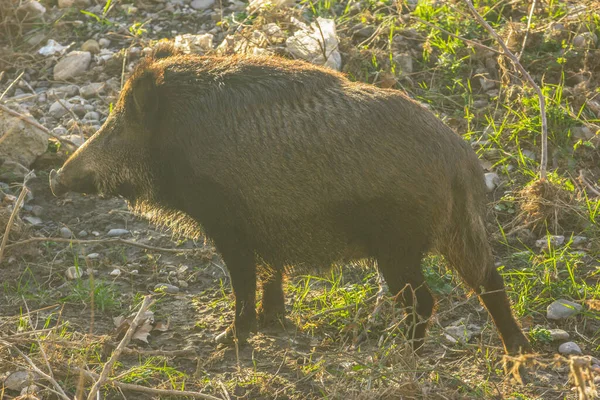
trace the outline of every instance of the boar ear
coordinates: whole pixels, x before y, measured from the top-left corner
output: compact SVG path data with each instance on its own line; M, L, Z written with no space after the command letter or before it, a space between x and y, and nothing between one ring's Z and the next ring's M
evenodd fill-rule
M148 71L136 79L132 88L132 94L135 105L139 115L144 117L149 116L154 116L158 108L158 96L155 77L150 71Z

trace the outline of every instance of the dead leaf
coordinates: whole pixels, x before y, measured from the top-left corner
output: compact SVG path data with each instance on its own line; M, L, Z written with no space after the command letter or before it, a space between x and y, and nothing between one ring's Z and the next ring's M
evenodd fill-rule
M148 343L147 339L149 335L153 328L151 324L147 319L144 323L137 328L132 338L140 340L146 343Z

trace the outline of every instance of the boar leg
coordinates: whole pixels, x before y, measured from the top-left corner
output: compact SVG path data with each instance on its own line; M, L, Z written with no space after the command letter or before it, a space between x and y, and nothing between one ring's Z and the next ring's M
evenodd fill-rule
M237 248L236 251L229 252L221 250L222 257L225 262L230 274L233 291L235 298L235 318L233 324L222 333L215 338L218 343L232 343L236 337L239 342L244 342L249 336L251 331L255 330L256 326L256 266L254 257L251 251L241 251Z
M425 281L420 265L423 253L413 248L406 248L401 251L395 250L393 254L377 258L379 268L392 294L396 296L396 301L406 308L407 316L407 327L405 331L406 338L410 340L414 351L420 350L423 344L428 321L432 314L435 301Z
M258 318L261 325L267 325L279 322L284 322L285 311L284 294L282 286L282 272L278 267L267 272L261 277L262 285L262 303L259 311Z

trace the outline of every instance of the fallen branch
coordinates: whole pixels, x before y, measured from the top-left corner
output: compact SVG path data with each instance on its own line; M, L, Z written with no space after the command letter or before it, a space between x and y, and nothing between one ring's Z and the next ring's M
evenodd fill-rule
M146 312L153 302L152 297L149 295L144 297L143 301L138 312L132 321L129 328L121 341L112 354L109 360L105 364L99 377L91 389L87 399L92 400L96 398L99 388L105 384L109 378L108 376L124 349L129 343L133 335Z
M535 91L538 97L541 117L541 131L542 138L540 164L540 177L543 182L547 177L547 121L545 109L545 99L541 90L527 71L522 65L517 58L508 48L502 39L494 30L477 11L470 0L463 0L477 20L495 39L503 49L504 53L512 62L525 79Z
M149 250L161 252L171 253L194 252L202 249L178 249L164 248L147 245L128 240L118 238L106 239L76 239L52 237L34 237L22 241L16 242L6 246L7 249L36 242L59 242L66 243L89 244L122 244Z
M134 354L146 356L160 356L169 357L192 356L197 356L197 352L193 349L173 350L174 351L162 350L143 350L127 348L124 348L123 351L124 354Z
M175 396L190 397L207 400L223 400L210 395L197 392L150 388L134 384L123 383L111 380L109 382L117 388L121 390L145 393L157 396L161 398L169 396ZM96 380L100 377L98 374L82 369L75 367L70 367L71 371L82 374L87 380Z
M517 58L520 62L520 60L525 51L526 46L530 31L531 23L532 18L534 10L536 6L536 0L533 0L532 2L530 11L528 17L526 29L520 53L518 54Z
M41 130L46 134L69 146L75 151L79 146L69 140L63 138L53 133L45 127L37 122L1 104L0 105L0 110L1 110L13 116L18 118L31 125Z

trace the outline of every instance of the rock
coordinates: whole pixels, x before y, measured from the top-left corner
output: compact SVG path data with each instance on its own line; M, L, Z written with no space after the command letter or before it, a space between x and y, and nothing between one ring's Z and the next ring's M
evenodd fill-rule
M17 8L17 14L22 21L27 20L32 20L38 18L46 12L46 8L37 1L33 0L29 0L24 3Z
M111 41L108 39L104 38L100 38L98 41L99 46L102 48L106 48L110 46Z
M83 274L83 270L74 266L72 266L67 269L65 273L66 277L70 280L72 280L80 278Z
M58 0L58 7L61 8L66 8L75 6L79 8L84 8L90 5L91 4L91 0Z
M121 275L121 270L117 268L113 269L109 274L111 276L117 277Z
M66 238L71 238L73 235L72 231L67 227L61 227L60 229L60 233L61 237Z
M0 179L8 182L23 181L24 177L30 172L28 168L17 162L11 161L5 161L0 167Z
M73 51L69 53L56 64L54 68L54 80L68 80L83 74L88 68L92 58L90 52L84 51Z
M85 138L81 135L77 135L73 134L75 135L65 135L64 134L63 139L68 140L74 144L78 147L80 147L85 142Z
M551 236L539 239L535 242L536 247L543 249L547 249L549 244L555 247L563 245L565 241L565 237L561 235L551 235Z
M43 221L40 218L32 216L26 216L22 218L22 219L27 222L34 226L37 226L42 225Z
M573 236L571 240L571 244L574 246L578 246L583 244L587 242L588 240L588 238L583 236Z
M129 234L129 231L125 229L120 229L116 228L118 229L110 229L107 234L107 236L112 237L116 237L123 236Z
M534 161L536 160L536 156L535 152L531 151L532 150L528 150L524 149L526 150L522 150L521 154L522 153L524 157L529 158L529 159Z
M205 52L213 49L213 43L214 35L207 33L206 34L196 35L187 34L181 35L176 36L174 42L174 46L179 49L180 49L186 53L204 54Z
M40 391L40 389L37 385L33 384L31 384L21 389L20 396L19 398L24 400L26 399L33 400L37 400L36 394Z
M57 100L51 105L49 109L49 113L53 118L58 119L65 115L73 108L73 103L72 105L69 101L63 100Z
M78 234L77 236L80 237L84 237L88 236L88 232L84 230L81 230Z
M87 255L86 258L91 259L98 259L100 258L100 254L98 253L91 253Z
M182 288L187 288L189 286L187 282L182 280L179 281L179 286Z
M43 215L44 211L43 207L42 207L38 205L34 205L32 208L32 214L37 217L41 217Z
M466 321L465 318L461 318L450 325L444 328L445 337L449 342L453 344L460 343L466 343L475 335L481 333L481 329L479 326L472 324L465 324Z
M8 114L0 110L0 158L6 162L11 161L16 162L28 168L33 164L37 157L45 153L48 147L48 135L42 130L30 124L25 122L21 119ZM27 117L34 120L32 116Z
M547 308L547 319L557 320L564 319L575 315L583 309L582 305L563 299L559 299L550 304Z
M578 49L582 49L591 48L595 47L598 41L598 37L594 33L590 32L586 32L578 35L573 38L573 46Z
M82 118L87 112L87 111L84 105L80 104L74 104L71 110L74 114L80 118ZM75 120L75 124L77 123Z
M100 47L99 43L95 40L94 39L90 39L88 40L82 44L81 49L82 51L91 53L92 54L96 54L100 53Z
M209 8L214 5L215 1L216 0L194 0L190 3L190 7L196 10L204 10Z
M581 127L575 127L571 128L571 134L573 138L581 140L589 140L596 136L595 132L592 131L589 127L583 126Z
M413 70L413 60L411 55L407 53L401 53L393 56L393 61L398 68L396 72L402 75L412 74Z
M33 383L39 379L37 375L30 371L15 371L6 378L3 383L5 388L10 390L19 391Z
M173 294L178 293L180 289L176 286L169 284L164 283L160 283L156 285L155 284L154 290L157 291L162 291L166 293Z
M286 43L287 50L294 56L303 59L312 63L325 66L340 71L342 62L338 48L339 42L337 36L335 22L333 19L327 19L318 17L316 22L313 22L309 27L292 17L292 22L298 29L293 36L287 38Z
M90 84L83 86L79 89L79 92L80 96L86 99L97 96L97 95L103 91L105 87L105 83L90 83Z
M93 111L89 111L84 115L83 120L88 121L98 121L100 118L100 114L97 112Z
M485 173L485 180L486 188L488 192L492 192L500 183L501 182L499 177L496 173L490 172L489 173Z
M479 81L482 89L484 90L482 91L488 91L495 88L496 87L496 83L494 80L490 79L487 73L481 73L479 77Z
M65 51L70 46L63 46L59 44L59 43L52 39L48 39L46 46L41 47L38 51L38 53L44 56L48 56L58 54L63 54Z
M580 348L576 343L572 342L565 342L560 345L558 349L559 353L565 355L580 355L583 353L582 352Z
M561 341L568 340L570 336L569 333L561 329L551 329L549 330L552 340L555 341Z

